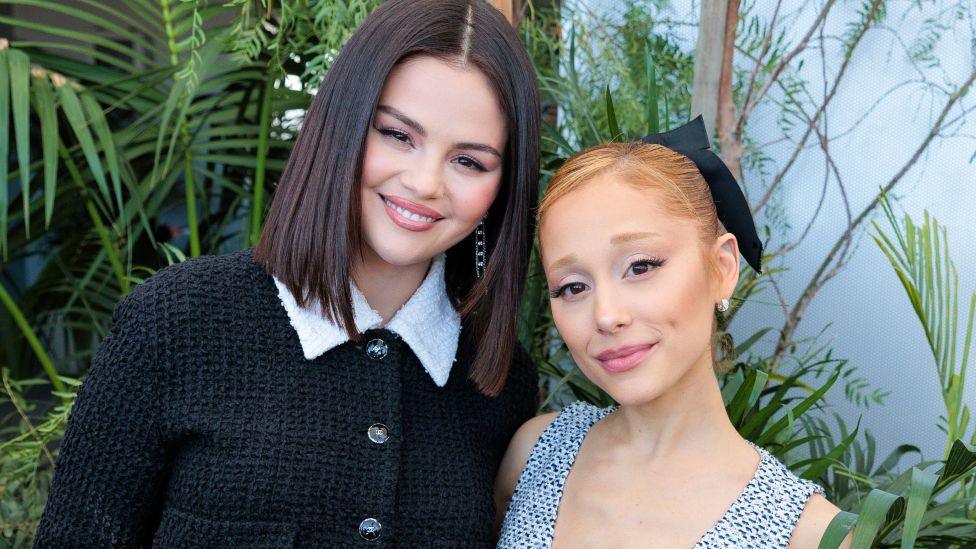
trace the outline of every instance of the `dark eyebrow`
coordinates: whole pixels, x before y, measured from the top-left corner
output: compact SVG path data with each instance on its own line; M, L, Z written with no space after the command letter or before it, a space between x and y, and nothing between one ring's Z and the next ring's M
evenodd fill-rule
M385 113L396 118L419 133L422 136L426 137L426 132L422 126L416 121L397 110L391 107L384 105L378 105L377 110Z
M477 143L461 142L455 144L455 148L476 150L488 153L500 158L502 157L502 154L497 150L495 148L488 145Z
M426 132L421 124L398 110L386 105L378 105L376 110L392 116L419 133L423 137L427 136ZM455 148L481 151L502 158L502 154L495 148L485 144L469 142L461 142L453 144Z

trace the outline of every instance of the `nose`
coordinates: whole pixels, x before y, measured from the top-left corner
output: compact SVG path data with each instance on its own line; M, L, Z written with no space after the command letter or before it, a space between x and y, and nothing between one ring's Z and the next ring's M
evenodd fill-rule
M443 167L439 156L432 151L420 151L420 154L413 158L408 169L404 170L401 175L401 183L408 189L412 190L417 198L438 198L443 192L444 180Z
M605 287L595 291L595 308L594 313L597 330L604 334L614 334L631 323L632 319L625 300L614 289Z

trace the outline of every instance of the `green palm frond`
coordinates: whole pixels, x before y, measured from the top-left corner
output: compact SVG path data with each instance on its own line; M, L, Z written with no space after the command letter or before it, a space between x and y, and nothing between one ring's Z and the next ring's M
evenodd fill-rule
M882 195L881 204L890 229L888 235L873 221L875 231L874 240L892 265L921 324L934 359L941 386L946 412L944 419L947 438L945 453L947 457L953 441L966 437L969 426L970 409L963 399L976 310L976 291L970 296L966 323L960 326L958 277L955 265L950 258L946 230L926 211L921 225L917 224L906 214L902 222L898 221L888 195ZM956 352L960 350L959 335L962 335L961 356Z

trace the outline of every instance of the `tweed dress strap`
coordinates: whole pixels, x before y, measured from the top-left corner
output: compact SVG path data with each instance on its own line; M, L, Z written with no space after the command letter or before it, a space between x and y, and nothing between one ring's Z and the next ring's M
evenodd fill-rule
M497 547L504 549L547 549L551 547L558 508L565 482L584 438L594 424L614 411L616 407L601 408L579 401L564 408L540 436L519 479L504 520ZM808 498L815 492L824 494L823 488L813 482L799 478L763 448L749 442L760 455L760 461L754 476L720 519L694 545L694 549L729 548L786 548L793 529Z

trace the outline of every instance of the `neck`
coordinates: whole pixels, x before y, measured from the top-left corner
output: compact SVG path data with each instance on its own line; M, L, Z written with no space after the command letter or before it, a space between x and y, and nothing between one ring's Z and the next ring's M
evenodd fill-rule
M610 420L617 416L616 421L609 422L607 433L626 450L635 452L650 460L670 460L689 455L721 455L722 451L742 445L743 440L729 420L713 368L709 348L687 374L665 393L646 403L621 406L618 412L605 419Z
M364 250L357 258L352 267L352 279L370 306L383 318L384 325L389 322L402 305L406 303L419 287L426 276L431 263L430 259L410 265L394 265L386 262L367 246L363 246Z

